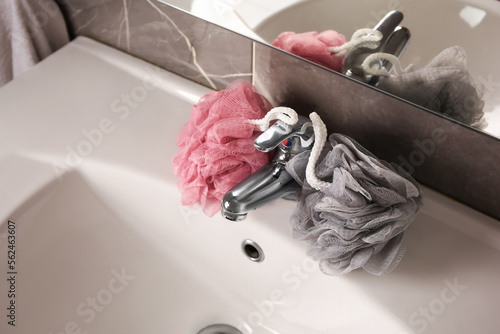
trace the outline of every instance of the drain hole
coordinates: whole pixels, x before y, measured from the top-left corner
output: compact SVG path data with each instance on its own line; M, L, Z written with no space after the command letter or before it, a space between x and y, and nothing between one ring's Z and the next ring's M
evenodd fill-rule
M260 253L259 252L254 246L250 245L245 245L244 248L244 250L247 256L254 260L259 258L260 257Z
M255 262L262 262L264 259L264 254L260 246L255 242L253 240L247 239L242 244L242 248L247 257L251 260Z
M211 325L207 327L206 327L197 333L198 334L242 334L242 332L232 326L223 324L214 324L216 325Z

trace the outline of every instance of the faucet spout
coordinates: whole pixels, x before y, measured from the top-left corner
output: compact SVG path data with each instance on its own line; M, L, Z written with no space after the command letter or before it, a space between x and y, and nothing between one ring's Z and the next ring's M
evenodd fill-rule
M312 124L309 122L299 122L292 126L287 126L278 121L254 140L255 149L266 152L275 149L274 157L271 163L265 166L245 179L230 190L223 198L221 204L222 207L221 212L222 216L232 221L240 221L245 219L248 212L256 209L270 202L282 197L289 198L297 192L301 187L286 171L286 163L295 155L312 147L313 141L313 135Z
M293 195L301 188L298 183L291 179L288 173L286 173L284 164L275 163L263 167L258 171L247 178L233 188L224 197L221 204L222 208L221 212L224 217L232 221L240 221L245 219L248 212L256 209L270 202L280 198Z

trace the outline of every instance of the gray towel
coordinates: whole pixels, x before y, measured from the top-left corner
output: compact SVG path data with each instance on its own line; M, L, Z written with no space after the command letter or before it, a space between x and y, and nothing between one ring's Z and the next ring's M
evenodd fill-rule
M55 1L51 0L0 0L0 87L11 80L51 54L69 42L69 38L64 19Z

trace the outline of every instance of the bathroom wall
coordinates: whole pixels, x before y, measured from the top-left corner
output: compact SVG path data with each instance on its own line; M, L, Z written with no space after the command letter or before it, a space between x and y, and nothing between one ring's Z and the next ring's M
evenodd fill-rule
M236 79L244 79L251 80L252 73L252 41L225 29L199 19L185 12L173 8L153 0L57 0L66 18L71 37L87 36L143 59L214 89L220 89Z
M87 36L134 55L213 89L222 89L231 82L238 79L252 80L258 90L276 105L287 105L306 115L313 110L319 113L331 131L347 134L361 143L379 157L394 163L413 174L418 181L493 217L500 219L500 201L497 194L500 189L500 140L482 133L367 86L321 67L202 20L178 9L150 0L59 0L72 36Z

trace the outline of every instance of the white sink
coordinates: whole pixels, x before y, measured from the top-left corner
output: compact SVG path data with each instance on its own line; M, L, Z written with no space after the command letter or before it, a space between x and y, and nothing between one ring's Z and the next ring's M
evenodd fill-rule
M269 2L264 0L163 0L174 4L187 3L182 6L191 10L194 14L259 40L272 43L281 32L290 31L297 33L333 29L345 35L348 40L355 30L367 27L371 28L391 10L401 10L405 16L402 25L410 29L412 35L410 43L401 60L403 68L410 64L415 64L419 69L446 48L457 45L462 47L467 52L469 71L477 84L484 85L485 119L489 125L483 130L500 138L500 64L498 60L500 56L500 45L497 34L500 29L500 2L492 0L443 0L438 2L431 0L416 1L412 0L362 0L348 1L318 0L282 0Z
M424 209L407 233L406 254L399 266L386 277L374 277L360 270L343 277L325 277L305 255L306 245L291 238L287 222L295 203L281 200L251 213L245 222L233 223L220 217L208 218L199 211L182 208L171 161L177 151L175 141L178 131L189 118L190 108L208 89L89 39L79 38L0 90L0 217L0 287L3 313L0 324L0 333L179 333L194 334L207 325L221 323L233 325L245 333L301 334L306 333L417 333L425 329L425 333L497 333L500 323L497 312L500 307L500 226L498 222L427 189ZM266 259L259 263L250 260L240 247L246 238L255 241L263 250ZM8 268L9 225L15 228L16 264ZM15 327L8 324L8 304L15 301ZM125 104L119 101L126 95L132 96L130 113L125 117ZM80 161L70 154L71 150L89 153ZM68 158L71 165L63 175L59 173ZM94 133L94 145L83 133ZM90 130L101 128L102 138ZM4 278L14 276L14 287ZM8 297L8 290L14 288L16 296Z

